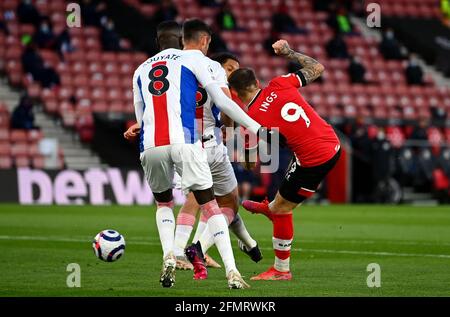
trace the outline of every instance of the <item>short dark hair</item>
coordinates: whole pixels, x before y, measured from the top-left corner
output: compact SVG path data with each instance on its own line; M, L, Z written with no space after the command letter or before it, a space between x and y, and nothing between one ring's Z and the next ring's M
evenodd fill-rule
M184 41L197 41L202 33L206 33L210 36L212 35L212 31L210 27L204 22L198 19L189 19L191 20L186 20L183 24L182 32Z
M212 55L211 58L212 60L216 61L222 65L228 60L230 60L230 59L235 61L238 63L240 63L239 59L233 54L229 52L220 52Z
M229 84L231 88L232 88L240 95L241 95L247 91L251 86L256 86L257 84L257 79L255 73L252 69L248 68L240 68L232 73L228 79Z
M163 50L169 48L173 48L180 49L182 48L181 39L181 26L175 21L165 21L158 24L157 29L157 44L160 50Z

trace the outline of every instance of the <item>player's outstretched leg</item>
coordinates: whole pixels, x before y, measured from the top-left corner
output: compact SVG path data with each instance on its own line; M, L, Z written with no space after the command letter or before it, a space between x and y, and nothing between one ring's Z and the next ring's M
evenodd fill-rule
M267 216L273 223L273 237L272 237L275 256L274 265L265 272L251 278L251 280L289 280L293 277L290 271L290 252L293 239L293 220L292 209L296 207L297 203L286 201L278 192L275 200L270 203L266 200L261 203L246 201L243 204L246 209L255 213L261 213Z
M247 210L255 214L262 214L269 218L271 220L272 213L269 207L269 201L266 199L261 202L257 202L249 200L245 200L242 202L242 206Z

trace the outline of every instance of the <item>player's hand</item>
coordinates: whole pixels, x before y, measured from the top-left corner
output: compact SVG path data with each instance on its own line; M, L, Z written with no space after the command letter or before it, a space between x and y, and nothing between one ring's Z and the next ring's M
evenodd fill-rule
M127 130L124 134L124 138L128 140L133 140L139 135L140 131L140 127L136 124L127 129L129 130Z
M272 46L276 54L282 56L287 55L291 49L290 48L288 42L285 40L281 39L281 40L276 41Z

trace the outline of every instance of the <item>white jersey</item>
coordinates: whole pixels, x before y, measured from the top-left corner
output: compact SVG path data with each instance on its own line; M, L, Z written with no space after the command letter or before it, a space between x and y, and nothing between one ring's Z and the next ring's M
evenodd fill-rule
M214 76L213 66L214 62L198 50L189 50L167 49L148 59L137 68L133 77L134 102L137 121L141 123L140 142L140 152L149 148L173 144L194 144L202 137L197 133L196 120L196 95L199 83L204 87L218 80Z
M205 89L200 86L197 92L197 98L196 96L197 106L196 113L198 133L203 136L203 138L209 140L205 143L205 147L217 145L222 142L220 134L220 110L213 102L212 98L207 93ZM211 67L213 76L221 88L228 88L228 84L226 72L218 62L212 60Z

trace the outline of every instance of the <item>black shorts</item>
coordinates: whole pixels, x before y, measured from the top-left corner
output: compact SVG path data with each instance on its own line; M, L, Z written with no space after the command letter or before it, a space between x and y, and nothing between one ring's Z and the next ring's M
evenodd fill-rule
M299 165L294 157L283 181L279 189L279 192L282 197L287 200L296 203L300 203L313 195L320 184L329 172L336 164L340 156L341 150L339 150L330 160L320 165L312 167L303 167Z

